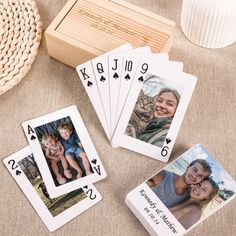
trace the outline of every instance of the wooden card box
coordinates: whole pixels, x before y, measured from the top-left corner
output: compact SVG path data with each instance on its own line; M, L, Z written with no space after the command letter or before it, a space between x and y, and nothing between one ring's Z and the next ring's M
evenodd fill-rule
M124 44L130 42L134 48L149 45L153 52L168 52L172 44L171 36L175 26L174 22L126 2L118 0L69 0L47 29L45 33L46 41L49 55L73 67Z

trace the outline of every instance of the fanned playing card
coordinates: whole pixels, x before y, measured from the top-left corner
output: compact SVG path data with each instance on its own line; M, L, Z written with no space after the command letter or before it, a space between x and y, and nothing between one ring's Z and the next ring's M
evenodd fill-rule
M148 57L153 61L167 62L168 60L168 54L161 54L163 53L155 54L144 55L128 54L126 53L124 57L123 58L123 64L121 74L120 84L119 89L119 93L116 111L115 126L113 132L112 130L112 135L113 135L118 122L123 108L130 90L133 80L134 75L135 77L136 70L139 64L139 63L143 58L143 57L147 58ZM178 68L176 68L181 70L181 66Z
M120 88L122 75L122 71L123 67L125 71L127 74L123 76L127 78L127 80L132 81L133 74L134 74L137 66L142 56L144 56L151 53L151 51L149 47L143 47L139 48L135 48L137 49L126 51L128 52L119 53L109 56L109 64L110 86L110 116L111 122L110 120L111 134L111 139L117 123L117 118L116 118L119 99ZM128 61L124 63L124 56L133 56L133 61Z
M102 85L103 84L99 83L99 87L98 89L97 81L101 82L105 82L107 80L106 75L102 75L104 70L104 69L103 65L98 62L97 63L93 69L92 61L89 61L77 66L76 69L80 79L88 95L93 106L102 125L108 139L110 139L110 133L109 126L106 114L106 111L104 110L104 106L102 102L102 98L99 92L99 88L102 89ZM132 46L129 44L125 44L125 45L106 53L103 55L98 58L101 58L118 52L120 51L127 50ZM107 88L104 92L108 93ZM94 61L94 65L96 63L95 59ZM96 78L96 73L98 77ZM100 74L101 71L101 76Z
M106 119L109 131L111 130L110 123L110 98L109 100L110 94L109 84L110 82L110 77L108 67L109 69L108 62L108 55L114 54L132 49L132 46L129 44L127 44L123 46L113 50L107 54L107 53L96 58L91 61L96 81L96 82L100 96L103 107L103 109Z
M196 83L196 77L181 72L182 64L174 62L167 62L152 60L149 56L141 61L131 87L116 129L112 141L113 144L129 149L161 161L168 161L172 149L182 121Z
M93 185L86 185L69 193L53 198L49 195L45 184L40 171L38 167L33 154L29 146L14 154L5 159L4 158L4 163L15 180L30 202L35 210L49 230L53 231L60 227L91 207L100 201L102 197Z

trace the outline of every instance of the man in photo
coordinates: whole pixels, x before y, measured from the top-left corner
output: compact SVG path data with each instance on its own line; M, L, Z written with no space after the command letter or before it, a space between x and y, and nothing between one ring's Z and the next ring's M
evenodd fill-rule
M178 175L172 172L166 171L168 170L163 170L147 181L147 184L158 197L168 208L173 206L189 197L190 190L190 186L197 184L208 178L212 172L211 167L207 161L200 159L196 159L190 163L183 175Z

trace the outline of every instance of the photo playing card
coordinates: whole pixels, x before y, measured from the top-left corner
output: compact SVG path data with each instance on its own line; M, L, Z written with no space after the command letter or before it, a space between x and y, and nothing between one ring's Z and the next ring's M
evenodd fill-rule
M27 121L22 124L25 133L38 166L43 178L49 194L53 198L72 191L81 187L98 181L106 177L106 173L100 159L92 142L76 106L71 106L61 110Z
M29 146L21 150L5 159L4 158L4 163L15 180L30 202L46 226L50 231L53 231L60 227L82 213L83 212L94 205L102 199L101 195L99 193L93 185L86 185L69 193L53 198L50 197L41 174L34 159L34 156Z
M127 97L137 68L140 61L143 56L147 57L147 55L142 55L126 54L123 58L123 63L122 67L120 83L118 101L116 113L116 121L115 123L117 124ZM150 54L150 58L152 58L152 60L163 61L167 61L168 59L168 54L164 54L158 53L160 54ZM114 134L114 129L113 132Z
M89 61L77 66L76 69L80 79L87 93L101 123L105 132L106 136L110 139L110 132L108 122L105 113L103 105L99 91L93 68L91 60ZM128 50L131 46L130 44L126 44L122 46L107 53L103 54L103 56L107 56L111 54L119 52L119 51ZM98 69L101 69L101 66L99 65Z
M116 129L112 141L113 145L121 146L158 160L166 162L168 160L174 144L192 94L196 83L196 77L189 75L185 73L175 72L171 67L172 62L164 62L152 61L147 58L142 61L139 66L131 87L128 97L125 104ZM176 68L176 63L173 61L173 68Z
M137 48L133 50L128 50L127 52L119 53L112 55L111 54L108 58L109 68L109 74L110 78L109 82L110 96L110 117L111 121L110 122L111 132L111 136L112 136L117 123L116 119L117 109L119 98L120 85L122 73L123 62L123 58L128 55L133 55L136 63L139 62L141 56L143 55L150 54L151 52L150 48L146 46L146 47ZM135 70L137 66L132 64L132 66L128 66L130 70L135 71Z
M109 80L108 61L108 55L126 51L132 49L132 48L131 44L126 44L122 46L109 52L109 54L105 54L96 58L91 61L95 77L96 82L100 96L103 107L103 109L106 119L109 131L111 130L110 125L110 103Z
M183 235L189 231L201 222L221 208L230 201L235 198L236 188L236 183L224 169L201 144L197 144L156 174L130 192L126 198L126 203L151 235L178 236Z

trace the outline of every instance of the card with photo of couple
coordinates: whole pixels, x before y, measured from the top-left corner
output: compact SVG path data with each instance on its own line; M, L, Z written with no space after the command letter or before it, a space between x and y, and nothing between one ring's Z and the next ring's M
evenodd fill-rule
M178 158L167 166L127 194L126 201L127 205L151 235L163 235L167 236L180 235L184 235L201 222L235 198L236 188L236 183L232 178L207 150L206 148L199 144L194 146L183 154Z
M149 47L144 47L133 49L130 44L126 44L103 55L77 66L77 72L104 129L106 136L113 147L123 147L150 157L164 162L168 161L183 119L192 95L197 79L193 76L183 72L183 64L180 62L169 61L168 54L161 53L157 54L152 53Z

